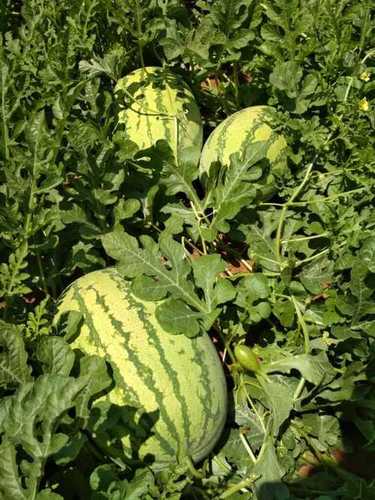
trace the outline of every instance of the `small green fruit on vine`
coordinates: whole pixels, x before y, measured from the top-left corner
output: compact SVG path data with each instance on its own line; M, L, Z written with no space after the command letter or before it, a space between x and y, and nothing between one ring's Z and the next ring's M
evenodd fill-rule
M260 368L260 364L257 357L251 348L242 344L237 344L234 349L234 353L237 360L242 367L250 371L257 372Z

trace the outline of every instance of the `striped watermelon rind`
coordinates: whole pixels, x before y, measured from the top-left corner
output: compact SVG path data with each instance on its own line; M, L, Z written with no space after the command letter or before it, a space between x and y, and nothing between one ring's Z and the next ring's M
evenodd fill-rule
M271 140L271 144L267 153L267 157L271 164L273 169L285 169L285 156L283 153L287 146L285 139L282 135L275 133L269 123L272 119L272 108L268 106L252 106L241 110L229 116L214 129L208 138L203 148L200 161L199 170L200 176L204 177L208 174L211 164L219 162L223 165L229 165L230 161L230 156L234 153L243 151L250 141L254 142L259 141Z
M166 140L171 148L178 164L182 156L193 164L198 165L203 142L203 128L199 109L192 92L180 76L159 67L146 67L135 70L119 80L115 88L115 92L120 98L119 124L124 124L126 137L135 143L141 151L155 145L158 140Z
M122 444L125 456L135 459L135 451L140 460L148 456L154 457L153 467L159 470L188 455L193 461L199 461L208 455L221 435L227 415L227 392L223 369L215 349L207 334L191 339L183 335L174 336L165 332L156 321L155 314L156 303L141 301L132 294L129 282L124 280L114 268L92 272L75 281L63 294L59 303L55 321L64 313L78 310L83 316L83 321L79 334L72 342L72 347L78 349L87 354L104 357L113 368L114 388L95 402L97 409L110 408L119 410L133 408L138 418L157 413L159 418L150 430L154 434L134 447L135 435L127 429L125 416L123 421Z

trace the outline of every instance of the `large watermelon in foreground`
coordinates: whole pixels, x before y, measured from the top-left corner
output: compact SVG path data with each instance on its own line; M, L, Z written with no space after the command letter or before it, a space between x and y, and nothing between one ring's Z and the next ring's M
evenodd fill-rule
M203 130L199 108L190 89L178 75L159 67L145 67L134 71L118 81L115 91L121 97L120 104L119 122L124 124L127 138L136 143L140 149L146 149L154 145L157 141L162 139L168 142L178 162L182 153L188 156L191 162L198 165L203 139Z
M230 161L230 156L234 153L243 152L246 146L257 141L271 140L271 144L267 153L267 157L274 168L284 169L285 159L283 153L287 145L283 136L274 132L269 124L272 120L272 108L268 106L253 106L241 110L229 116L215 128L208 138L203 148L201 156L199 169L201 177L208 173L212 163L219 162L223 165L228 165Z
M124 280L114 268L92 272L74 282L64 293L58 307L56 320L65 312L72 310L83 313L83 323L78 336L71 345L87 354L94 354L105 358L113 368L114 388L94 403L99 410L112 416L117 414L115 431L121 438L125 454L132 458L143 458L148 455L154 458L154 467L159 469L187 455L195 461L205 458L216 443L222 431L226 418L227 397L226 384L221 364L215 349L207 334L191 339L183 335L172 335L165 332L158 323L154 315L156 303L139 301L131 292L130 283ZM149 424L142 438L142 429L131 427L131 418L137 409L136 419Z

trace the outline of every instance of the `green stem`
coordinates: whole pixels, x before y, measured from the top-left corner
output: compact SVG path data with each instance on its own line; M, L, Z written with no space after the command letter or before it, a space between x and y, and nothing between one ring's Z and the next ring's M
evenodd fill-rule
M233 69L234 85L235 101L238 108L240 108L239 89L239 84L238 65L235 63L234 62Z
M375 48L371 48L373 49L370 49L363 59L361 60L361 64L364 64L367 59L373 56L375 56Z
M199 220L204 219L208 223L208 219L204 212L204 209L203 209L200 201L194 189L189 185L190 184L185 182L186 185L188 189L188 194L192 204L194 205L194 209L197 214L199 214Z
M307 326L304 319L297 301L293 295L290 296L292 301L297 315L298 321L301 327L304 336L305 352L307 355L310 351L310 341ZM293 396L294 403L301 395L305 385L306 380L303 376L300 380L295 392Z
M248 393L247 388L245 387L247 399L254 413L257 417L264 433L265 435L267 430L263 420L259 414L251 398Z
M303 237L293 238L284 240L283 239L281 243L286 243L295 242L306 241L323 237L328 236L329 233L327 232L323 232L323 233L316 235L309 236Z
M145 66L143 53L143 49L141 41L142 31L142 12L141 8L139 4L139 0L135 1L136 6L136 10L135 14L136 14L137 36L137 40L138 46L141 65L144 69Z
M262 260L269 262L273 264L279 264L279 262L273 259L263 256L264 255L254 253L254 257L261 257Z
M44 272L41 260L40 254L38 253L36 253L37 264L38 266L40 276L42 283L42 287L44 292L47 296L49 295L48 288Z
M319 203L325 203L343 197L366 190L363 186L362 188L358 188L348 191L323 198L317 198L309 200L304 200L297 202L287 202L289 206L305 206L310 204ZM261 204L263 206L268 206L283 207L286 205L281 203L276 203L266 202Z
M297 301L294 296L295 295L291 295L291 299L293 303L297 316L300 326L301 326L304 338L305 349L305 353L308 354L310 351L310 343L308 330L299 305Z
M281 250L281 246L282 234L286 217L287 212L290 205L301 192L308 181L310 175L313 167L313 162L308 167L306 171L305 175L302 181L298 187L293 192L291 197L283 206L280 216L279 223L277 229L275 245L275 251L278 261L280 268L282 260Z
M207 250L204 238L201 231L200 221L201 219L198 213L194 203L192 200L190 203L193 210L195 216L197 220L198 228L199 233L201 241L203 253L205 255L207 254Z
M234 485L225 490L218 498L221 500L227 499L228 498L239 491L243 489L247 488L253 484L256 480L258 476L249 476L251 477L245 479Z
M6 162L9 158L8 139L7 117L5 105L5 70L3 67L3 70L1 74L1 112L2 118L3 138L3 142L4 158Z
M196 469L190 457L188 455L185 460L186 460L186 464L188 468L189 471L194 478L201 480L203 479L203 475Z
M220 339L225 347L226 351L227 351L232 363L236 363L236 359L232 350L230 346L228 341L227 343L217 323L216 322L213 326L214 329L217 334L219 335Z
M308 262L310 262L316 259L329 252L330 249L326 248L328 249L325 249L312 256L302 260L300 260L296 262L294 267L297 267Z
M303 390L306 382L304 377L303 376L300 380L298 385L294 393L293 397L293 401L296 402L299 398L302 393Z
M323 199L315 199L298 202L294 202L293 205L295 206L308 204L317 203L325 203L343 197L366 190L366 189L367 188L363 187L362 188L358 188L348 191L329 196Z
M240 440L242 441L243 445L245 448L253 463L257 462L256 461L256 458L252 450L247 441L245 436L240 432L239 437L240 435Z

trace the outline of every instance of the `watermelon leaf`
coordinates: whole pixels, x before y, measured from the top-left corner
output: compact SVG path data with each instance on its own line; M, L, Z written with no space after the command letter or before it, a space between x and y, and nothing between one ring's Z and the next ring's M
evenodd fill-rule
M78 416L87 421L90 413L90 401L93 397L97 396L109 386L111 382L111 378L108 373L107 367L104 359L96 356L85 356L80 359L80 379L84 382L84 386L80 393L76 399L75 405Z
M165 290L164 298L167 294L185 301L199 311L204 312L208 309L204 302L199 299L194 290L193 284L187 278L191 269L190 265L185 255L184 247L175 241L169 236L161 236L159 245L147 236L140 237L141 247L136 238L129 235L120 228L102 237L103 245L108 255L117 260L119 272L131 278L144 274L157 280L158 286L158 291ZM135 285L135 290L139 289L139 280ZM153 287L151 293L155 292ZM147 280L148 285L152 284Z
M198 335L200 331L200 325L198 321L203 315L194 311L184 302L180 300L168 299L168 300L159 305L156 310L156 317L162 327L168 332L174 334L180 334L182 333L189 337L194 337Z
M81 312L75 311L70 311L65 313L60 316L55 328L59 335L61 335L65 340L69 342L77 333L82 325L83 321L83 316Z
M288 417L294 406L293 396L299 381L295 378L286 378L276 375L265 379L262 378L260 382L266 398L268 408L270 409L272 417L271 422L271 427L275 437L278 433L280 428L283 423Z
M146 498L145 496L155 484L155 480L151 471L147 469L137 469L132 480L120 479L119 471L115 468L113 464L105 464L97 467L90 476L90 484L92 489L99 495L101 499L108 499L108 500L125 498L131 500L137 500L141 498Z
M253 273L242 278L238 284L237 292L238 292L237 298L235 304L247 311L249 315L249 321L252 323L258 323L263 319L267 319L271 313L271 308L268 301L270 294L269 280L263 273Z
M191 263L187 258L184 247L173 239L168 233L164 233L160 236L159 245L147 236L140 236L141 247L135 238L125 233L121 228L102 237L103 245L107 253L118 261L118 271L126 276L133 278L132 290L135 295L144 300L161 300L168 296L169 300L158 307L158 320L170 333L182 333L186 331L186 322L188 317L193 323L187 336L196 336L199 331L197 325L200 324L206 331L210 328L220 312L217 306L234 298L236 293L233 285L218 278L219 274L225 270L225 265L220 256L216 254L202 256ZM203 298L200 297L197 288L203 292ZM173 304L172 310L168 313L167 308Z
M272 372L289 373L293 370L298 370L305 379L317 386L321 384L330 382L334 379L336 372L330 364L326 354L321 352L317 355L303 354L285 357L281 359L273 361L265 366L265 370L270 373Z
M27 382L31 379L30 372L31 371L27 363L28 359L23 339L18 327L7 323L3 321L0 321L0 387L14 387Z
M63 500L63 497L60 495L54 492L49 489L44 489L37 494L36 499L37 500Z
M131 198L126 200L120 199L114 210L115 225L125 219L129 219L140 209L141 205L140 200Z
M249 207L257 201L264 186L268 182L265 174L266 170L260 163L266 156L270 145L270 141L259 141L255 142L249 141L249 146L242 152L232 154L230 158L230 165L226 166L220 166L218 171L215 171L215 164L212 164L209 177L207 183L208 192L204 204L205 209L212 208L213 216L210 225L210 227L222 232L228 232L230 228L228 221L233 219L244 206Z
M218 305L232 300L236 296L236 291L232 284L227 280L223 279L219 275L225 271L226 266L220 255L216 254L209 255L204 255L193 261L192 263L195 285L203 291L208 312L213 312Z
M164 163L162 173L161 182L166 188L166 195L173 196L180 192L186 194L189 200L195 204L198 209L201 209L201 203L198 197L192 182L197 178L198 172L196 165L187 161L178 164L174 163L172 158Z
M73 406L76 398L85 385L85 381L56 374L48 374L40 377L36 380L22 385L15 395L3 399L3 404L0 409L0 432L2 439L0 450L0 493L3 498L30 498L35 490L43 470L45 460L51 455L59 451L69 440L68 436L55 431L57 422L68 409ZM16 451L19 447L33 460L17 471L15 464ZM18 487L17 497L13 495L16 483ZM9 471L12 471L12 483L9 482ZM8 457L11 457L12 467L10 465ZM24 481L25 487L21 486Z
M217 275L225 270L225 264L219 254L212 254L210 255L204 255L192 262L193 271L196 285L203 290L206 302L210 310L212 309L211 304Z
M157 301L163 299L167 295L168 291L169 285L159 281L160 280L147 276L143 275L139 275L133 279L131 290L136 296L142 300Z
M64 455L65 463L71 461L85 442L80 439L80 445L73 450L72 443L76 441L77 433L77 422L67 417L67 410L74 408L77 416L87 422L91 400L101 391L109 386L111 382L104 360L93 356L80 358L80 375L74 377L69 375L73 367L74 355L66 342L60 337L40 336L35 344L35 357L41 364L37 369L43 368L44 373L33 380L21 334L16 327L2 322L0 334L6 333L6 344L1 337L4 347L1 352L1 383L8 388L16 387L13 393L3 397L0 409L0 498L26 499L34 497L43 474L47 459L59 453ZM61 498L60 496L47 490L39 491L38 498ZM64 433L59 426L64 420ZM63 452L64 448L71 452ZM69 423L71 427L67 433Z
M74 354L64 339L60 337L53 337L48 336L44 337L40 337L37 343L35 352L36 356L43 366L43 371L46 373L54 373L64 375L69 375L74 363Z
M286 471L285 467L281 465L273 442L272 435L268 434L264 442L254 468L252 472L260 476L256 483L257 498L260 500L268 500L272 498L280 500L288 500L290 496L287 486L281 482L281 480Z

